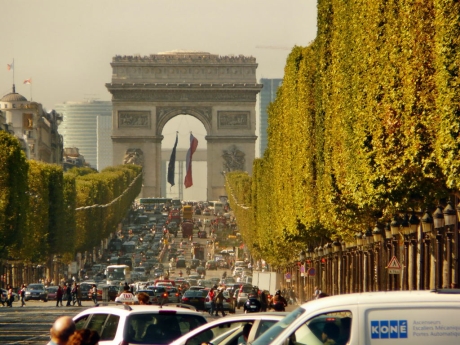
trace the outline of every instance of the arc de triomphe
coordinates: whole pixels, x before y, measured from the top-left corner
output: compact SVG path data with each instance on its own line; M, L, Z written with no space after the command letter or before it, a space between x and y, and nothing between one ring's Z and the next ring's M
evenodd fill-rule
M161 190L161 145L163 128L169 120L178 115L190 115L200 120L206 129L208 174L207 178L208 200L216 200L221 195L225 195L223 171L242 170L251 173L255 152L255 129L256 123L255 110L256 96L263 86L256 81L257 64L254 57L238 56L220 56L203 52L188 52L174 51L144 56L115 56L112 60L112 82L105 85L112 95L113 112L112 122L113 164L134 163L141 164L144 168L143 197L160 196L166 192ZM194 181L201 177L193 175Z

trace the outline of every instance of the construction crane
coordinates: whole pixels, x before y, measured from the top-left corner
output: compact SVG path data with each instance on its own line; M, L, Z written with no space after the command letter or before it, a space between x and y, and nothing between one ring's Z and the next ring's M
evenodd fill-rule
M292 48L293 47L276 46L271 46L259 45L261 46L257 46L254 48L261 49L268 49L285 50L291 50Z

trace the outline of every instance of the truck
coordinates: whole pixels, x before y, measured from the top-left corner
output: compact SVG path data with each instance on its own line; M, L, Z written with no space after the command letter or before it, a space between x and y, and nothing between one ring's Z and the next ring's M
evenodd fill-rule
M267 290L270 294L275 295L276 290L280 289L283 277L282 273L272 272L262 272L254 271L252 277L252 284L257 287L261 290Z
M181 224L182 234L182 238L187 238L193 235L193 233L194 223L191 221L183 221Z
M180 211L179 209L171 209L168 215L168 223L175 222L178 224L181 222Z
M192 220L193 218L193 209L191 205L185 205L182 210L182 215L183 221L188 220Z

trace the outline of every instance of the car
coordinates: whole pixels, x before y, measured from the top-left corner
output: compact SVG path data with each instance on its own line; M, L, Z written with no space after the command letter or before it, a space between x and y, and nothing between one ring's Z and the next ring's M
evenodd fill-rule
M205 301L207 293L203 289L197 290L190 290L190 289L186 291L185 292L181 299L181 303L186 304L192 305L193 306L198 310L202 310L202 311L206 310L205 305Z
M211 214L210 209L205 209L202 213L203 216L211 216Z
M201 266L198 266L196 269L197 274L201 276L202 275L206 275L206 271L205 267Z
M137 296L140 293L147 293L145 294L149 295L149 302L152 304L156 304L156 296L154 290L150 289L141 289L137 291L136 294Z
M163 286L151 286L147 287L147 290L152 290L154 294L154 297L149 300L153 304L157 304L162 305L169 302L169 294L167 290L167 287ZM150 297L150 292L149 295Z
M192 269L196 269L196 267L200 266L200 260L198 259L192 259L190 262L190 268Z
M119 286L113 285L109 285L108 288L108 295L109 301L115 301L116 297L118 296L120 291L119 290Z
M206 323L205 317L198 312L184 308L169 306L135 305L122 305L118 306L102 306L90 308L83 311L73 317L77 330L82 329L88 329L96 331L100 337L99 344L109 345L130 344L168 344L178 338L196 328Z
M206 239L207 237L207 232L204 230L199 230L197 234L198 238L202 238Z
M208 260L210 261L207 261L205 266L207 270L217 270L218 266L217 268L217 262L212 260Z
M394 344L412 344L425 345L438 344L441 336L444 344L457 344L458 342L453 333L449 333L449 329L456 329L460 327L460 321L456 316L460 312L459 295L460 289L438 289L436 290L424 290L369 292L338 295L313 300L303 304L277 323L253 343L253 345L303 344L315 345L324 343L322 334L327 324L334 324L328 327L328 331L332 330L330 338L336 345L351 344L362 344L375 345L384 343L388 341Z
M237 306L238 309L243 306L246 301L247 301L249 294L253 292L254 290L253 286L249 284L243 284L240 289L236 300Z
M25 294L25 301L34 300L42 300L43 302L47 302L48 300L48 294L45 288L44 284L35 283L33 284L29 284L26 289Z
M233 272L233 277L241 277L243 270L243 268L241 267L235 267L235 268Z
M185 268L186 266L186 262L185 257L178 257L176 261L176 268Z
M272 326L285 317L288 314L284 312L265 312L263 313L242 314L233 316L228 316L212 321L193 330L172 342L170 345L189 345L212 344L231 344L250 343L256 339ZM252 325L247 342L242 342L242 334L243 328L247 323Z
M176 287L167 287L168 297L169 304L170 303L179 303L181 299L181 295L179 291Z
M58 290L58 286L49 286L45 288L48 294L48 300L56 300L57 290Z

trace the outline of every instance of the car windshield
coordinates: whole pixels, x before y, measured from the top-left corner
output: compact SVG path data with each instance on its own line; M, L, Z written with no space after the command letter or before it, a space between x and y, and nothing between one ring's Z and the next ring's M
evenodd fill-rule
M38 284L29 284L28 286L28 290L44 290L44 285Z
M186 314L171 313L150 314L134 314L129 316L127 320L127 326L125 329L125 338L126 342L131 343L168 344L178 338L201 325L206 323L206 319L200 315Z
M292 323L307 311L303 307L299 307L284 318L278 322L270 328L257 339L253 342L251 342L251 345L264 345L269 344Z

